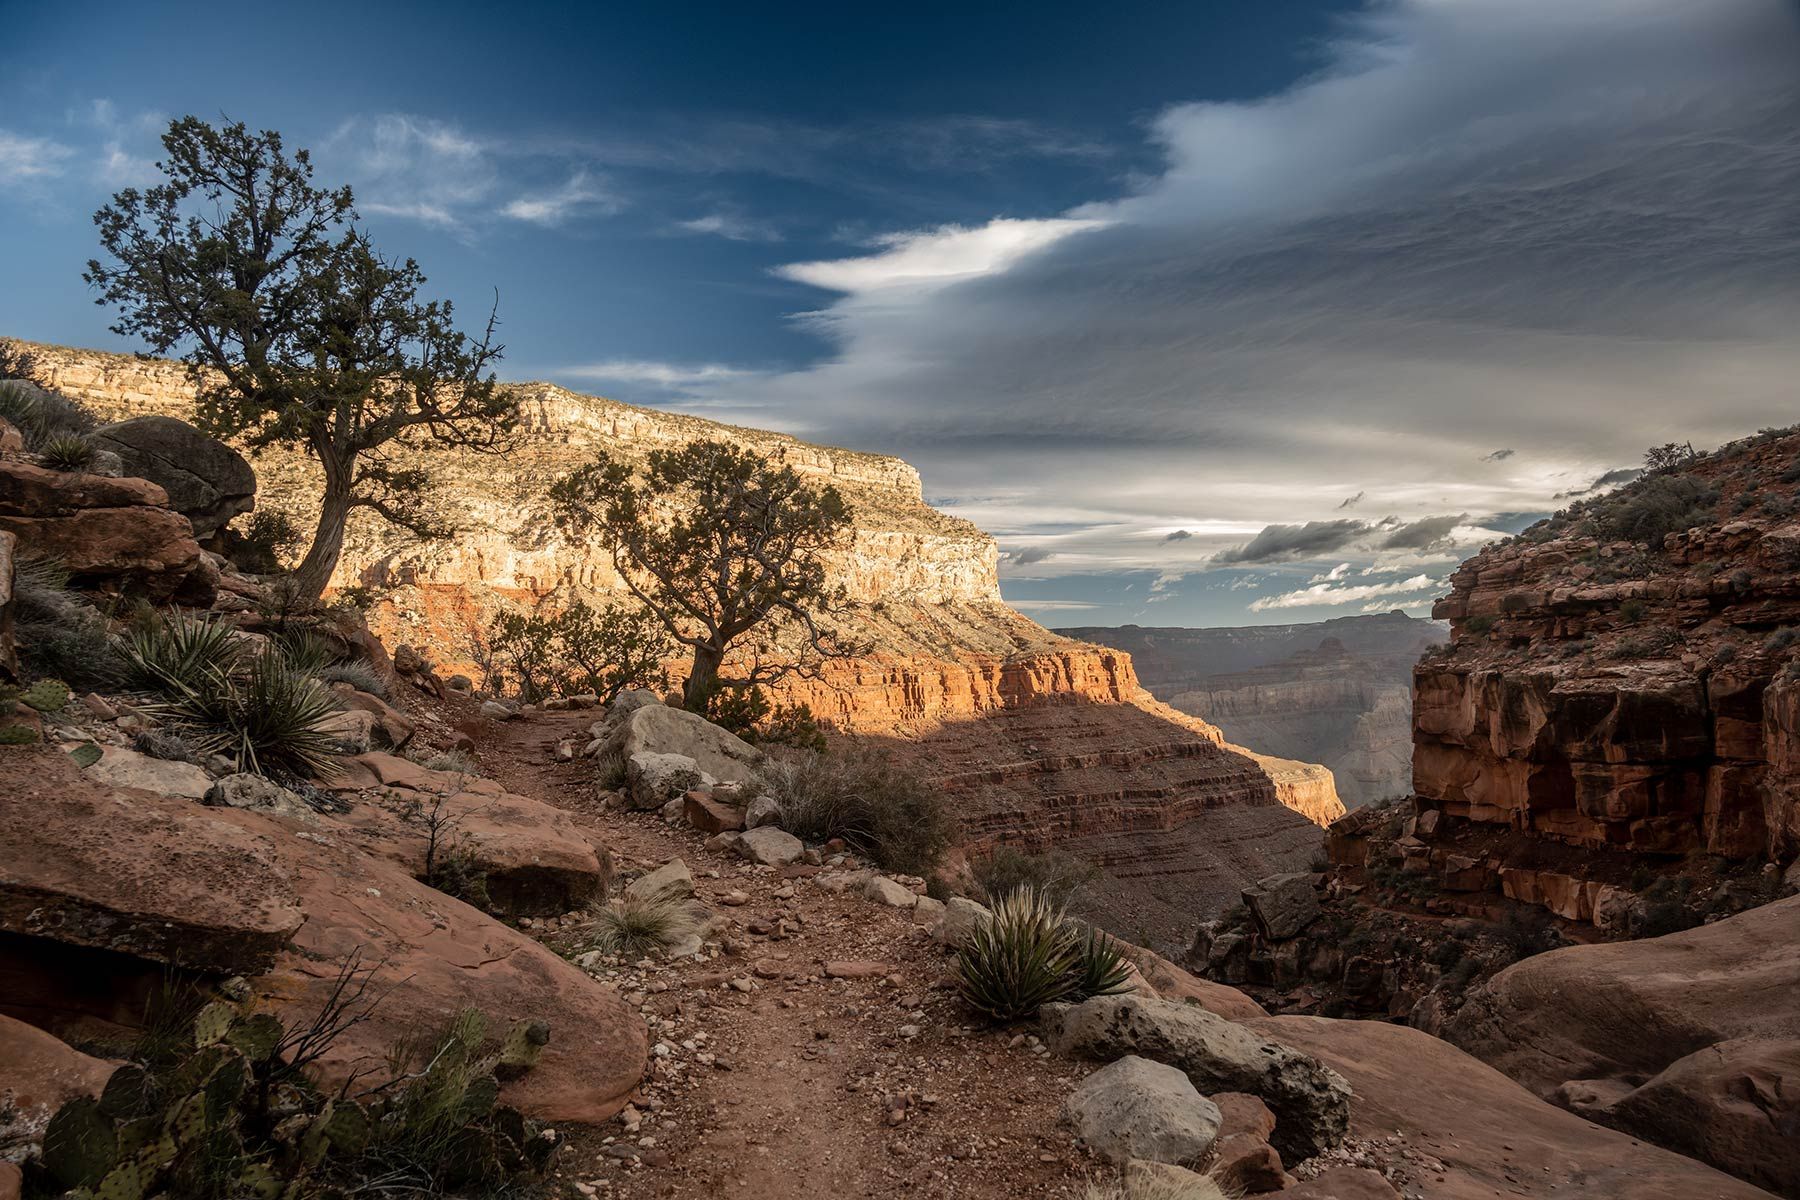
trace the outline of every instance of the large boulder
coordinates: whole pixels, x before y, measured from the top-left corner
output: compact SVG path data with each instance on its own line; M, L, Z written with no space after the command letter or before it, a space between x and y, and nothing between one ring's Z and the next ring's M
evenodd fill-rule
M1319 914L1318 889L1314 876L1304 871L1267 876L1243 891L1242 896L1264 936L1272 940L1284 940L1298 936Z
M524 1018L547 1022L551 1037L536 1068L503 1086L502 1099L546 1121L600 1123L617 1113L641 1080L647 1057L645 1027L616 994L524 935L414 879L406 865L367 851L348 826L330 835L249 810L207 807L138 791L105 787L78 772L64 754L39 748L0 755L0 898L0 931L27 936L7 941L14 949L38 938L47 950L35 959L43 973L63 972L64 993L34 986L41 997L106 990L108 979L150 960L217 974L247 974L260 1003L292 1021L310 1021L349 972L374 1007L334 1041L319 1067L328 1086L357 1073L363 1087L376 1082L395 1044L446 1027L462 1009L475 1008L499 1031ZM92 946L120 953L81 956Z
M785 866L798 861L805 851L804 844L796 837L772 826L764 826L735 836L733 849L742 857L760 865Z
M1277 1129L1270 1141L1288 1161L1297 1162L1340 1145L1349 1126L1351 1091L1343 1078L1311 1057L1270 1040L1241 1025L1192 1006L1129 994L1094 998L1078 1004L1045 1006L1045 1029L1052 1047L1063 1054L1108 1061L1132 1054L1181 1069L1200 1090L1243 1092L1260 1097L1277 1115Z
M714 779L701 770L692 756L671 752L645 752L632 753L626 760L627 796L632 809L640 811L657 811L672 800L686 796L689 792L711 788Z
M257 482L255 473L243 456L226 444L173 417L152 414L136 417L100 427L91 436L98 445L119 455L124 474L156 482L167 493L171 507L189 519L196 537L207 538L237 515L253 508Z
M66 1102L77 1097L99 1097L116 1065L80 1052L43 1030L0 1013L0 1156L19 1157L41 1143L44 1130L55 1112Z
M1695 929L1652 939L1571 947L1524 959L1475 988L1443 1034L1540 1095L1577 1106L1584 1114L1787 1193L1800 1193L1800 1156L1795 1150L1800 1123L1800 1081L1794 1049L1800 1041L1800 901L1795 896Z
M77 584L101 588L141 590L152 599L168 599L200 569L203 556L188 519L169 507L167 494L157 485L141 479L117 479L52 471L28 463L0 460L0 530L17 535L21 551L59 561Z
M1357 1139L1379 1141L1396 1136L1444 1164L1422 1191L1433 1200L1492 1200L1496 1196L1579 1196L1591 1200L1770 1200L1771 1194L1697 1161L1593 1123L1535 1097L1524 1088L1452 1046L1417 1029L1380 1022L1287 1016L1253 1019L1247 1023L1260 1034L1316 1058L1347 1080L1355 1095L1350 1132ZM1337 1195L1310 1189L1304 1194L1315 1197Z
M201 801L212 787L211 777L203 769L190 763L156 758L121 747L107 746L102 749L101 756L88 769L89 774L101 781L119 787L130 787L165 795Z
M747 783L753 779L763 756L753 746L696 714L657 703L637 703L633 708L616 702L603 729L608 751L615 751L627 762L641 754L674 754L693 760L698 770L719 782Z
M1219 1109L1197 1091L1187 1076L1177 1068L1129 1055L1091 1074L1071 1093L1064 1105L1067 1118L1086 1145L1110 1160L1121 1164L1134 1158L1179 1165L1197 1163L1206 1157L1217 1139L1221 1121Z

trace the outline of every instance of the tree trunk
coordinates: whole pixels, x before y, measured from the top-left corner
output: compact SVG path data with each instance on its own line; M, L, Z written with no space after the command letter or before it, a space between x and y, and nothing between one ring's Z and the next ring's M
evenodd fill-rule
M352 507L348 488L334 485L328 480L321 504L320 515L312 544L293 576L300 599L318 600L334 572L342 551L347 519Z
M684 684L683 706L691 712L702 713L706 710L708 701L716 685L718 674L723 662L724 651L722 647L702 646L696 647L690 672Z

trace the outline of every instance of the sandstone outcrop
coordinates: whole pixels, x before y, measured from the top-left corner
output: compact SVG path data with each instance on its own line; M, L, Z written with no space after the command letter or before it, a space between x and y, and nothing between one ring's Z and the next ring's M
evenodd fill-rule
M197 538L206 539L236 516L254 507L256 477L250 465L237 451L176 418L158 414L149 414L102 426L91 435L98 445L119 455L124 475L151 481L165 490L171 507L189 519Z
M1560 1101L1584 1115L1695 1157L1787 1195L1800 1190L1800 896L1692 930L1640 941L1573 947L1525 959L1474 989L1444 1035L1546 1098Z
M261 1004L309 1020L348 969L367 979L368 995L381 997L369 1015L334 1043L322 1067L329 1079L379 1069L398 1040L444 1026L463 1007L477 1007L499 1028L525 1017L548 1022L552 1036L536 1068L506 1085L502 1096L522 1110L549 1120L603 1121L618 1111L641 1077L648 1056L643 1025L616 995L524 935L414 879L411 866L363 849L354 827L304 823L252 810L219 807L96 782L58 750L13 748L0 758L0 822L11 832L0 843L0 960L9 980L0 1011L57 1033L142 1020L142 997L167 967L206 976L247 975Z
M13 533L31 555L58 560L77 584L115 590L128 586L158 600L171 596L201 565L201 551L188 520L170 508L165 491L149 481L63 473L16 461L0 461L0 531Z

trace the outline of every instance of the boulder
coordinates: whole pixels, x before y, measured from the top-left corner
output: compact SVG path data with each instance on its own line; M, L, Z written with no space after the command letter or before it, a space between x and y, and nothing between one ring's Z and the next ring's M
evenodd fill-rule
M223 812L159 793L110 785L57 750L11 750L0 758L0 842L0 931L115 952L204 973L254 974L272 962L305 920L297 895L298 884L265 827L244 828L219 819Z
M780 866L788 865L798 860L804 852L804 846L799 839L777 828L766 826L739 834L733 849L742 857L761 865Z
M678 755L693 761L697 770L719 782L749 783L763 757L754 747L696 714L657 703L634 701L624 707L616 700L603 728L608 750L615 750L628 761L642 754Z
M711 779L702 772L692 757L677 753L641 752L630 755L626 760L627 794L632 808L641 811L656 811L670 801L709 784Z
M312 823L318 819L318 813L300 796L264 777L248 773L240 773L223 777L210 786L202 798L202 803L215 807L228 807L257 811Z
M986 925L993 915L987 907L975 901L961 897L954 897L945 903L943 916L931 933L935 940L954 949L961 949L977 929Z
M490 720L507 721L518 715L514 709L503 703L493 700L483 700L479 707L479 715Z
M1067 1098L1064 1113L1085 1143L1101 1155L1119 1164L1133 1158L1180 1165L1200 1162L1216 1142L1220 1119L1219 1110L1199 1093L1185 1074L1174 1067L1128 1055L1089 1075Z
M347 683L340 682L332 685L332 689L348 710L366 712L375 719L371 739L374 748L401 751L410 742L416 731L416 722L375 695L360 690Z
M1593 1200L1770 1200L1770 1194L1702 1163L1595 1124L1545 1101L1449 1044L1419 1030L1383 1022L1286 1016L1257 1018L1247 1022L1258 1033L1318 1059L1346 1079L1355 1093L1350 1130L1355 1138L1380 1141L1398 1134L1411 1146L1426 1148L1444 1168L1424 1189L1431 1200L1483 1200L1526 1193L1548 1197L1574 1195ZM1316 1191L1280 1195L1336 1196Z
M858 890L865 898L884 905L897 908L914 908L918 899L917 894L894 880L882 875L871 875L862 882Z
M98 1097L117 1065L80 1052L43 1030L0 1013L0 1152L15 1153L39 1145L49 1120L64 1103L78 1097Z
M134 588L154 600L168 599L199 568L202 553L187 519L169 508L166 492L150 481L61 473L18 461L0 461L0 531L16 534L22 551L58 560L78 585L114 590Z
M1794 1129L1800 1101L1792 1049L1800 1037L1800 899L1795 896L1690 930L1650 939L1569 947L1523 959L1472 990L1443 1035L1548 1100L1575 1083L1602 1097L1592 1108L1597 1119L1781 1191L1800 1192L1800 1157L1796 1157Z
M1379 1172L1366 1168L1339 1166L1329 1168L1311 1180L1295 1184L1277 1194L1289 1200L1401 1200L1400 1194Z
M782 811L778 802L772 796L762 795L752 799L744 810L744 828L753 829L768 825L779 827L782 823Z
M688 824L685 812L686 796L667 802L660 811L660 816L667 824L674 825Z
M630 883L625 889L625 895L636 900L646 901L658 898L669 899L687 899L694 895L694 881L691 873L683 860L677 857Z
M1270 940L1283 940L1298 936L1319 914L1318 891L1314 875L1302 871L1266 876L1242 892L1243 899L1253 915L1263 935Z
M746 811L724 803L708 792L692 791L680 799L669 803L682 805L681 812L688 824L704 833L713 834L735 831L744 828Z
M319 728L331 736L339 753L350 755L366 754L375 749L377 738L377 720L374 714L361 710L350 709L333 712L319 722Z
M124 474L158 483L167 493L171 507L189 519L196 537L206 539L240 513L253 509L257 482L254 471L242 455L224 443L175 418L153 413L102 426L91 435L98 446L118 454Z
M87 769L89 774L99 781L118 787L136 788L159 794L194 800L203 800L213 782L203 769L190 763L154 758L122 747L108 746L102 749L101 757Z
M1216 1155L1209 1174L1232 1195L1247 1195L1277 1192L1295 1182L1284 1169L1279 1153L1263 1139L1246 1133L1239 1133L1220 1137L1214 1148Z
M942 921L946 911L946 904L927 895L917 895L914 903L911 907L914 923L934 930Z
M1192 1006L1130 994L1094 998L1079 1004L1045 1006L1045 1033L1054 1050L1079 1057L1111 1060L1131 1053L1181 1069L1202 1091L1243 1091L1261 1098L1276 1113L1277 1125L1272 1142L1287 1160L1297 1162L1340 1145L1348 1128L1351 1094L1345 1079L1313 1058L1272 1041L1245 1027Z

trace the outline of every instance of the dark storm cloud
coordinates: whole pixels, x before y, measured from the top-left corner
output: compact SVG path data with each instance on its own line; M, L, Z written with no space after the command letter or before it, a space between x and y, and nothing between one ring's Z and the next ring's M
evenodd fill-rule
M1336 507L1340 510L1348 509L1353 507L1362 501L1367 493L1360 491L1344 500Z
M1516 452L1510 448L1496 449L1483 457L1482 461L1491 462L1500 462L1512 457Z
M1213 560L1221 565L1285 561L1313 557L1343 548L1370 529L1365 522L1354 520L1310 521L1301 525L1269 525L1247 544L1222 551Z
M1444 543L1455 528L1468 520L1468 514L1459 514L1430 517L1402 525L1386 536L1380 543L1382 549L1426 549Z
M1042 547L1025 547L1004 556L1006 562L1012 565L1026 565L1046 561L1054 557L1054 552Z
M1194 534L1190 531L1185 529L1178 529L1167 534L1162 540L1165 542L1184 541L1193 538Z

